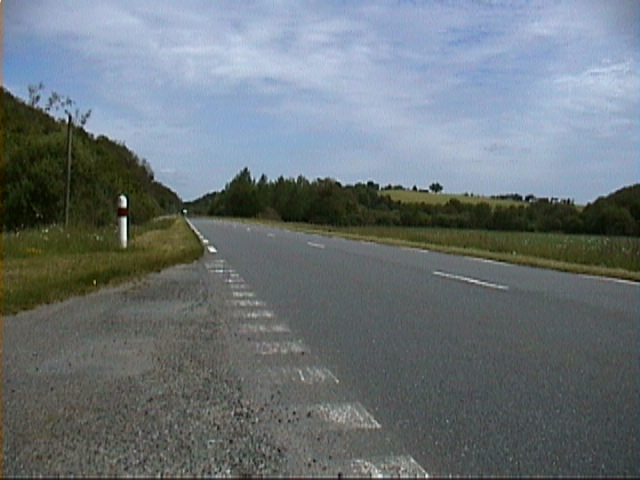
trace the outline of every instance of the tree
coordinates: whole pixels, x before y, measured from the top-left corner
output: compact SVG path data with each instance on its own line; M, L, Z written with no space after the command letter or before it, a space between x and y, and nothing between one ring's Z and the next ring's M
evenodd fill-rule
M438 193L443 190L443 188L441 184L437 182L435 182L431 184L429 188L432 192L437 194Z
M260 213L260 205L257 187L251 176L249 169L245 166L226 187L224 197L226 210L231 216L246 217L254 217Z

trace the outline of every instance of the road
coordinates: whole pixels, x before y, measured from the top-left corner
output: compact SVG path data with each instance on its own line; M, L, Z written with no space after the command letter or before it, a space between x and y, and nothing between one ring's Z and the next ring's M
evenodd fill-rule
M454 256L208 219L191 219L194 226L210 246L209 268L227 276L230 287L237 278L236 306L253 310L244 317L256 319L243 332L285 332L296 341L255 343L269 363L274 356L267 353L289 353L307 350L322 364L322 371L339 381L345 395L403 449L407 457L431 475L536 475L569 476L640 475L640 334L640 287L636 284ZM277 318L279 323L259 323L260 318ZM277 367L287 372L285 360Z

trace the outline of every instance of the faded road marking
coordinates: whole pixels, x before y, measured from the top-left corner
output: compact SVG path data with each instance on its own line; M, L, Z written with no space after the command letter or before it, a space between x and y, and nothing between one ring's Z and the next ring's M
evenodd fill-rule
M336 385L339 381L328 368L309 366L301 368L293 367L274 367L267 370L268 374L274 382L280 383L291 382L300 382L306 384L335 383Z
M359 403L331 403L315 405L309 407L307 416L311 418L315 417L319 418L325 422L337 427L349 429L379 429L382 427L369 412Z
M428 474L412 457L404 456L393 456L368 459L356 459L351 462L351 467L355 476L359 477L380 478L429 478Z
M323 244L312 242L307 242L307 246L308 245L311 247L319 249L324 249L325 247L325 245Z
M271 324L251 323L249 324L243 324L238 327L239 332L247 334L254 333L291 333L291 330L286 325L280 324Z
M267 310L240 310L233 313L234 316L238 318L249 319L272 318L276 317L273 311Z
M254 342L254 348L257 353L263 355L290 354L290 353L301 354L309 351L301 341L283 341L281 342Z

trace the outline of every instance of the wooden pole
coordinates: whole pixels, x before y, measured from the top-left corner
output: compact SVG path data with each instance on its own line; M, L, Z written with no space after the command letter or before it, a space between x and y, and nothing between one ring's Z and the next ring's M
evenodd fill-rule
M68 114L67 146L67 175L66 184L65 207L65 227L69 226L68 225L69 216L70 194L71 170L71 162L72 122L72 118L71 114Z

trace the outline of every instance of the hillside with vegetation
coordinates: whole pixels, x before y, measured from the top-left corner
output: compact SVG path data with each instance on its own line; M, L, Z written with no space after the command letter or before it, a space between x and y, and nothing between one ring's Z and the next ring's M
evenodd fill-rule
M65 203L67 176L67 119L55 117L56 107L71 107L74 103L52 91L46 103L40 100L40 89L30 89L30 102L22 101L3 88L2 95L1 123L4 154L1 165L3 231L12 231L26 228L64 223L65 217ZM174 192L156 180L148 162L140 158L123 144L101 135L95 136L83 128L91 112L80 113L76 108L72 133L72 160L70 190L69 223L75 225L103 226L115 222L117 197L121 194L128 195L130 221L136 225L162 214L179 212L183 202Z
M640 184L627 187L600 198L582 208L575 207L573 201L514 195L489 201L477 198L445 197L447 201L411 202L406 195L399 195L371 181L345 186L330 178L311 181L300 175L297 179L280 177L272 182L264 174L257 180L253 178L248 168L244 168L219 192L213 192L185 205L192 214L243 217L257 217L286 221L341 226L362 226L366 225L452 228L536 232L548 232L640 236ZM438 194L429 194L434 199Z

